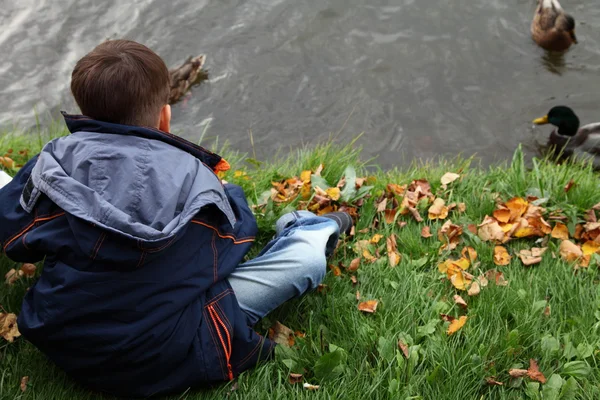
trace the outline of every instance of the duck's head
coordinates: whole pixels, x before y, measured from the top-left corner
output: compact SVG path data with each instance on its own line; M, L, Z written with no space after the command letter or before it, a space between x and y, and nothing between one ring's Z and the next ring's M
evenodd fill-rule
M558 27L568 33L573 43L577 44L577 38L575 32L575 21L572 16L567 14L562 14L557 20Z
M533 123L537 125L551 124L558 127L558 133L567 136L575 136L579 128L580 123L579 119L571 108L564 106L555 106L550 110L546 116L534 120Z

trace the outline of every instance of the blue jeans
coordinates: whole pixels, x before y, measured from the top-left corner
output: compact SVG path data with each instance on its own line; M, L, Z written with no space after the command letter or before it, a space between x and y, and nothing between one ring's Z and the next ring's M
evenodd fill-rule
M242 310L248 315L250 324L252 325L285 302L316 288L325 276L327 263L326 258L334 249L339 236L339 226L332 220L317 216L307 211L297 211L283 215L276 223L276 235L267 245L256 258L240 265L228 278Z

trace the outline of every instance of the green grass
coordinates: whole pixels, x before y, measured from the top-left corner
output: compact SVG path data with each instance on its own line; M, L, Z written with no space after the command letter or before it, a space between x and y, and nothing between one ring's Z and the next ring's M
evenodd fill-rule
M324 282L329 290L324 293L312 293L282 306L260 323L257 329L265 333L273 321L278 320L292 329L307 333L290 349L278 348L276 359L243 374L235 381L210 390L190 391L172 399L337 399L523 399L527 398L600 399L600 371L598 367L600 344L600 292L597 266L575 273L573 267L551 253L558 254L558 240L551 239L542 263L526 269L514 255L519 249L532 247L534 239L513 240L506 245L513 258L509 266L499 267L510 284L504 288L491 284L474 298L460 292L469 304L467 311L459 310L451 299L457 292L438 271L437 264L468 245L476 248L482 271L493 268L493 246L465 230L461 245L451 254L439 254L440 243L436 236L424 240L419 233L428 224L435 233L444 221L415 222L410 216L398 217L408 222L406 226L380 224L377 229L372 229L377 194L382 193L387 183L405 184L416 178L427 178L432 184L432 191L449 202L465 202L466 213L451 212L449 218L463 226L480 223L485 215L493 212L497 194L503 199L530 194L549 199L544 207L560 209L574 221L600 200L597 175L587 166L567 164L559 165L537 160L527 169L521 152L517 151L511 163L483 169L470 160L458 159L431 164L425 163L401 170L384 171L360 161L358 149L331 143L293 153L258 167L235 153L228 157L233 167L225 179L243 186L250 201L257 204L274 180L299 175L304 169L314 169L321 163L326 164L322 175L334 185L348 165L355 166L360 176L376 176L372 195L362 205L357 230L369 229L340 245L330 263L348 265L355 256L353 242L381 233L385 237L379 244L382 257L373 264L362 263L356 274L360 285L353 287L346 271L339 278L328 272ZM81 388L50 363L32 346L21 339L12 344L0 341L0 399L100 399L105 397ZM273 223L280 214L296 203L281 207L270 203L257 217L262 232L251 254L255 254L273 233ZM508 369L527 368L530 358L538 359L541 371L551 380L537 391L528 379L509 380ZM2 283L0 302L7 311L19 313L21 298L32 281L22 280L9 287ZM0 139L0 156L10 148L17 150L28 146L31 155L39 150L41 141L27 137L9 136ZM402 261L392 269L385 258L385 239L392 233L396 234ZM468 316L468 321L458 333L449 337L439 313ZM357 311L356 289L364 299L380 300L376 313L367 315ZM316 392L288 383L289 371L303 373L307 382L321 385ZM447 171L459 172L463 177L443 191L439 178ZM405 360L397 346L399 338L410 345L410 358ZM0 259L1 274L17 265L4 257ZM21 376L31 377L25 394L18 389ZM505 386L488 386L484 380L493 375ZM244 170L250 179L232 176L234 170ZM563 187L572 179L577 185L566 194ZM552 308L549 317L542 313L547 304ZM565 364L570 361L582 361L578 364Z

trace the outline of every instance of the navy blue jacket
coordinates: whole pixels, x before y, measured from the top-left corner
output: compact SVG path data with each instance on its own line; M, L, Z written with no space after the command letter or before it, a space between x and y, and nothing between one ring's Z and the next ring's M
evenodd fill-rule
M223 185L213 171L225 163L220 157L176 136L153 129L104 123L81 116L64 115L72 135L51 141L42 152L23 167L12 182L0 190L0 244L10 259L21 262L45 261L41 276L26 294L18 320L19 329L24 336L71 376L88 387L122 396L148 396L179 391L213 382L229 380L272 354L273 344L250 327L226 278L243 260L255 237L257 226L240 187Z

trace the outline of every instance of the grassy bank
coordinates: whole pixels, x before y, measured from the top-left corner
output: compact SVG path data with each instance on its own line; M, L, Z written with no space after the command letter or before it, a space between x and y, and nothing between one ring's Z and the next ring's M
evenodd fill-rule
M533 168L526 168L519 150L509 164L483 169L468 160L455 160L401 170L379 171L360 162L358 149L330 144L297 152L273 162L259 165L232 154L229 158L233 168L223 179L243 186L250 201L254 205L262 234L252 252L257 252L272 235L273 222L286 210L315 202L315 186L335 185L343 175L350 181L348 166L354 166L357 176L369 179L354 182L354 188L372 186L365 197L351 190L321 194L322 204L315 208L339 207L347 196L347 208L359 215L355 233L338 246L322 290L286 304L257 326L265 334L275 320L297 332L291 348L279 347L276 360L241 375L236 381L211 390L192 391L172 398L203 399L351 398L478 399L600 399L600 335L600 294L597 259L567 261L561 256L562 240L547 232L509 240L503 244L512 258L500 266L494 256L495 244L474 227L513 197L536 196L529 203L544 206L543 216L553 229L560 222L567 226L569 240L581 244L583 239L573 239L588 210L600 201L597 175L583 165L560 165L534 160ZM78 387L22 338L11 344L0 339L0 399L99 399L104 397ZM0 303L7 312L19 313L21 300L32 279L22 278L10 286L0 282ZM19 150L29 150L20 157L35 155L46 138L0 137L0 157L12 149L17 158ZM427 179L432 189L414 207L424 219L422 223L401 206L415 179ZM475 249L477 257L468 256L467 271L452 275L438 265L448 260L460 260L464 247ZM517 256L519 250L548 247L540 262L527 268ZM528 370L531 359L536 360L542 375L511 377L508 370ZM289 381L289 372L303 374L303 382L321 386L313 392ZM375 313L360 312L357 305L368 300L378 301ZM451 241L448 227L440 234L449 219L463 231ZM430 211L435 198L444 200L444 207L456 202L446 217L443 207ZM0 273L20 266L0 256ZM440 179L449 171L460 177L444 187ZM467 317L463 327L448 335L449 325L456 326L462 315ZM30 377L24 393L19 387L22 376ZM455 294L466 300L467 308L455 304ZM274 181L282 183L276 186L281 197L270 193ZM304 200L300 192L306 183L310 197ZM484 272L495 269L504 279L491 275ZM477 295L472 289L475 281L482 287ZM429 227L431 238L424 232L423 227ZM452 249L443 242L457 243ZM397 257L392 245L395 237Z

